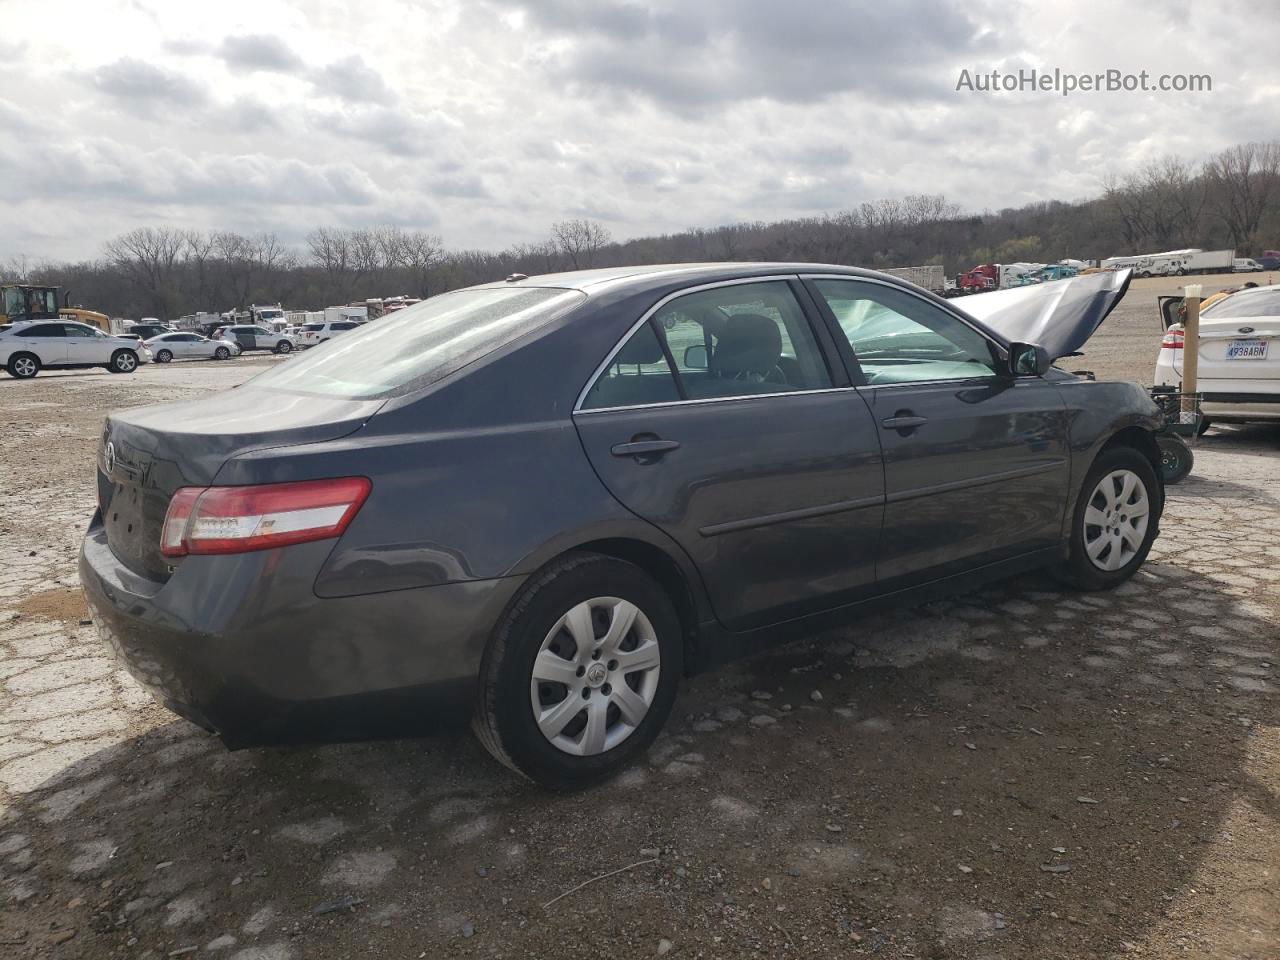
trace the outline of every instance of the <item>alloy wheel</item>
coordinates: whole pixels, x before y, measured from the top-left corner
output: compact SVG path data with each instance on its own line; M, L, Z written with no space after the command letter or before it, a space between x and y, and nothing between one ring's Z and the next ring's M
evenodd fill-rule
M13 371L20 377L25 378L34 376L36 372L36 362L25 356L13 361Z
M1115 571L1129 563L1142 547L1148 527L1150 507L1146 486L1134 471L1120 469L1103 476L1089 498L1084 515L1084 542L1087 555L1096 567L1105 571Z
M661 666L660 647L651 621L634 603L615 597L598 597L576 604L555 623L544 639L533 663L530 686L531 706L539 730L555 748L576 756L598 755L616 747L634 732L647 715L658 689Z

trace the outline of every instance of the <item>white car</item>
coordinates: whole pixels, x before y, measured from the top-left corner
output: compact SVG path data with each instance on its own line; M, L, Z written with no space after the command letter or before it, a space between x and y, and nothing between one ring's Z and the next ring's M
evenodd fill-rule
M324 342L341 333L355 328L361 325L358 321L346 320L344 321L336 321L304 324L299 342L302 347L312 347Z
M233 341L211 339L192 332L172 332L153 337L144 342L157 363L167 363L175 359L211 359L224 360L241 353L241 347Z
M133 373L140 364L150 362L151 354L141 341L110 335L90 325L74 322L41 320L14 325L0 333L0 363L11 376L21 379L33 378L42 368L73 368L104 367L114 373Z
M1197 390L1202 396L1201 410L1207 422L1280 421L1280 284L1241 290L1208 306L1201 314L1198 357ZM1162 321L1166 328L1156 366L1154 382L1157 386L1171 386L1181 393L1185 336L1183 324L1177 321L1179 298L1161 298Z
M1261 264L1250 258L1235 258L1232 262L1232 272L1260 272L1265 269Z

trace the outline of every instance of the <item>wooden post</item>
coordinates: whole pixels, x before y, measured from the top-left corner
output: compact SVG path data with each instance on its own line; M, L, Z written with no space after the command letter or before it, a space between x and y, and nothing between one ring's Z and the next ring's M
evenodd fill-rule
M1197 408L1194 396L1198 391L1199 314L1202 287L1200 284L1187 284L1184 289L1185 312L1182 385L1181 391L1184 395L1181 406L1183 417L1184 422L1192 422Z

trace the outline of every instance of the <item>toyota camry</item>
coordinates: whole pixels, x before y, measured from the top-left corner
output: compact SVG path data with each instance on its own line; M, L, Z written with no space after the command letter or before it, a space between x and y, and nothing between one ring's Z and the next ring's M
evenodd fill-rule
M79 569L96 624L131 673L171 710L218 734L228 746L416 734L468 717L488 750L514 770L552 788L575 788L611 775L648 746L665 722L683 677L772 642L889 604L908 604L1042 567L1081 590L1111 589L1134 574L1156 538L1163 504L1154 403L1137 385L1076 377L1053 363L1077 351L1124 293L1129 275L1107 273L949 302L886 274L828 265L730 263L623 268L523 277L442 294L367 325L221 394L111 414L98 453L98 508L84 540Z

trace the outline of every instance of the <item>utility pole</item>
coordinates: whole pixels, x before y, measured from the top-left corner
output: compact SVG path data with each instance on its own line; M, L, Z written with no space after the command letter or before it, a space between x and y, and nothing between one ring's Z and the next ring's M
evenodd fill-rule
M1185 312L1182 387L1182 422L1195 423L1195 415L1198 411L1198 404L1195 395L1198 391L1199 314L1202 288L1202 284L1187 284L1184 288L1184 300Z

